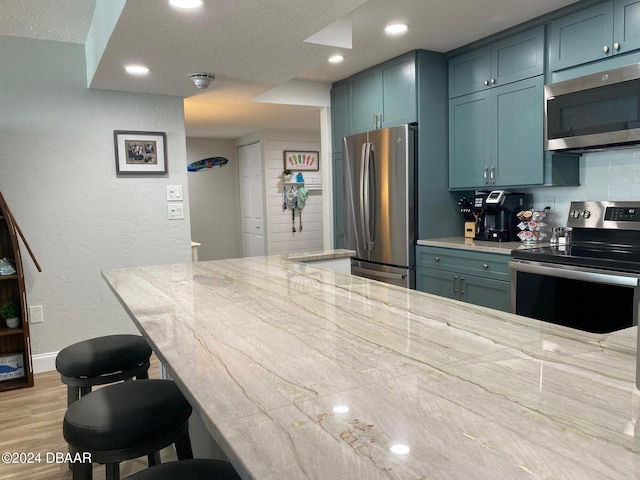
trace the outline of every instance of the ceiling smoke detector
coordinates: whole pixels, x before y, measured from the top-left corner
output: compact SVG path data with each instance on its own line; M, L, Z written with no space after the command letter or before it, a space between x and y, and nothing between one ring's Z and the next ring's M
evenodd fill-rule
M211 83L214 79L215 75L207 73L192 73L189 77L193 82L198 89L204 89L208 88Z

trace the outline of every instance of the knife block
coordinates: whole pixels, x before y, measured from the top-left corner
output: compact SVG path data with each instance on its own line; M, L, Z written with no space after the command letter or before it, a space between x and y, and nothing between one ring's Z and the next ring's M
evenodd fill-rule
M474 238L476 234L476 228L477 222L465 222L464 230L464 234L465 238Z

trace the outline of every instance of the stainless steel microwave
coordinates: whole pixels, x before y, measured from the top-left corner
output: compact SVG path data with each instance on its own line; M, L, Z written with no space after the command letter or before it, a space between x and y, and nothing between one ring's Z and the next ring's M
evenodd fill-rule
M589 149L640 143L640 62L611 70L551 84L545 85L545 150L572 150Z

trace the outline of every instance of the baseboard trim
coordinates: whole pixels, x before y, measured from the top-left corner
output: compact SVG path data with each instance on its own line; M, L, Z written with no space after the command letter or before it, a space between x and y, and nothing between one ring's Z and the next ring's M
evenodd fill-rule
M33 369L34 373L42 373L56 370L55 369L55 360L57 356L58 352L50 352L52 353L38 354L32 356L32 361Z

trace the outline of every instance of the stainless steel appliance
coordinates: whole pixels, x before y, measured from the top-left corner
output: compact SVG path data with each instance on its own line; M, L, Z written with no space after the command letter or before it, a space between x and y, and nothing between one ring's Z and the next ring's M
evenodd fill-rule
M624 67L551 84L545 86L545 150L583 149L619 145L632 144L640 142L640 62Z
M518 241L517 235L518 231L517 224L519 223L516 214L526 208L525 204L526 196L522 193L514 193L502 190L496 190L489 192L482 191L476 192L474 199L473 208L473 212L477 217L477 230L474 238L477 240L494 241Z
M510 263L511 275L511 309L514 313L591 332L605 333L638 325L640 290L640 202L611 202L571 202L567 226L572 228L570 244L562 244L512 251Z
M408 124L402 126L372 131L344 138L345 247L356 251L351 268L352 274L366 277L401 286L415 288L416 203L415 199L416 159L417 150L416 139L417 125Z

